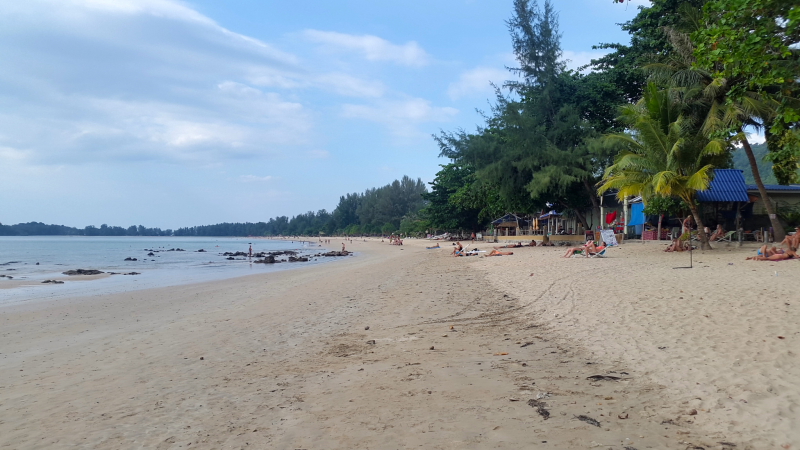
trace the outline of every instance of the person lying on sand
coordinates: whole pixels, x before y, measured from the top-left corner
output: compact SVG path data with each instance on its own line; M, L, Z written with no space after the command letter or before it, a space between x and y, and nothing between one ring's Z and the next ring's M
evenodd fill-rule
M498 250L498 247L494 247L496 248L493 250L488 254L485 256L496 256L509 255L513 255L513 252L507 251L502 251Z
M746 258L746 260L763 261L779 261L791 259L798 258L798 256L796 252L792 250L788 250L784 252L775 253L769 256L764 256L760 255Z
M521 243L517 243L515 244L508 244L503 246L497 247L494 248L521 248L523 245Z
M768 245L764 245L758 249L756 257L749 257L745 260L753 260L757 257L769 258L769 257L777 255L781 255L785 253L785 251L774 246L770 248Z
M428 247L425 248L428 249L437 249L441 248L439 244L438 243L434 246Z

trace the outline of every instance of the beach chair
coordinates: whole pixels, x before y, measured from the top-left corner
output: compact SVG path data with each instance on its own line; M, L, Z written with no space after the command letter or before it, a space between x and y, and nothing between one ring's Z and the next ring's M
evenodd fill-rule
M736 234L736 231L729 231L724 235L716 239L715 242L726 242L731 243L734 235Z
M586 256L590 258L605 258L606 256L607 247L602 250L598 252L594 253L588 252Z

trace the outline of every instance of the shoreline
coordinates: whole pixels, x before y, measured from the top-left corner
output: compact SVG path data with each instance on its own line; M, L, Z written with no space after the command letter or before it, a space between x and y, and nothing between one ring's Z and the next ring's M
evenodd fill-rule
M684 332L694 334L691 320L706 321L719 297L701 305L699 293L670 296L668 304L648 303L635 292L649 286L665 299L674 283L654 275L670 269L678 259L628 242L606 259L560 259L563 247L514 249L515 255L501 258L451 258L448 249L424 250L425 240L407 240L401 248L374 240L351 245L360 256L333 264L211 282L0 308L4 337L0 349L0 429L0 444L21 447L156 448L246 446L257 448L391 448L417 446L443 448L687 448L688 444L721 450L728 441L743 449L792 443L797 436L777 422L763 428L762 421L784 417L796 402L797 388L782 384L797 372L796 357L774 348L768 354L786 373L772 380L781 396L762 399L763 381L745 361L721 374L729 356L705 354L707 345L720 345L728 322L704 323L707 343L693 341L681 345L673 332L659 327L675 318L669 307L688 308ZM736 278L720 273L734 288L749 280L744 272L755 270L753 279L773 270L769 263L739 261L749 249L695 254L709 270L680 277L709 276L708 290L717 289L714 271L741 265ZM719 404L738 377L751 384L752 396L735 398L738 405ZM605 276L644 266L645 274L625 274L633 292ZM739 333L758 333L768 324L755 320L749 328L736 327ZM648 349L652 338L671 340L666 350ZM796 262L777 263L785 272L800 269ZM759 314L745 308L731 313L758 319ZM697 371L687 378L680 361L693 365ZM613 309L624 319L613 325L607 318ZM703 382L700 388L675 384L677 380ZM603 286L569 281L600 278ZM586 379L593 375L616 376L619 380ZM777 319L792 323L795 309ZM580 418L598 420L599 428ZM788 346L798 336L787 333ZM545 421L538 407L551 414Z
M293 269L297 266L316 265L331 261L326 257L312 258L307 262L283 262L274 264L254 265L258 258L247 259L239 257L234 261L225 260L223 253L229 251L247 251L247 241L257 241L257 238L210 238L213 243L201 238L196 242L182 240L172 241L173 245L190 244L190 250L173 251L159 245L155 256L145 255L150 249L142 250L141 246L147 246L149 238L138 238L123 237L116 243L114 237L99 237L93 242L94 252L86 255L82 258L65 258L52 251L44 258L18 254L16 260L0 265L8 266L3 273L10 275L13 279L0 278L0 306L21 302L27 302L47 299L94 295L104 295L135 290L200 283L206 281L236 278L253 274ZM289 249L298 252L298 256L310 256L330 250L329 246L294 239L300 247ZM100 270L106 273L95 276L79 275L69 276L61 272L78 268ZM46 235L44 240L30 242L31 247L38 250L43 244L60 247L63 241ZM208 247L208 244L221 244L224 248L198 251L193 248ZM270 239L262 238L285 247L292 240ZM257 245L253 253L279 251L286 249L262 249ZM108 252L97 252L98 243L108 246ZM137 246L130 249L119 250L120 244ZM46 280L56 280L64 283L42 283ZM80 242L90 242L95 238L91 237ZM139 257L128 262L131 256ZM67 250L60 248L63 252L72 253ZM96 283L85 282L103 280Z

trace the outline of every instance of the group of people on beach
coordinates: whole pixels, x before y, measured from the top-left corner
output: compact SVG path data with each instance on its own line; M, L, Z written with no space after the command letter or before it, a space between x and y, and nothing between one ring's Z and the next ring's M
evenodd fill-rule
M756 256L748 257L745 260L764 261L779 261L791 259L800 258L797 253L798 247L800 244L800 226L795 227L795 233L791 235L787 235L779 245L787 245L787 250L780 249L775 246L770 247L766 244L759 248Z

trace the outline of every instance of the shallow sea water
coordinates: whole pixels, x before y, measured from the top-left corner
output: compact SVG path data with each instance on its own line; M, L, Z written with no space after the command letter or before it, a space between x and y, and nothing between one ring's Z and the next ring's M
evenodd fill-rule
M0 305L12 303L89 295L95 295L216 280L318 264L339 258L321 258L304 263L255 264L245 258L229 261L220 253L241 251L247 252L251 243L254 253L284 250L294 250L302 254L313 254L324 250L315 242L308 242L243 238L201 237L93 237L71 236L14 236L0 238L0 275L11 275L14 281L30 281L32 285L3 289L1 284L10 282L6 277L0 278ZM101 271L122 273L139 272L140 275L114 275L96 280L79 281L79 276L67 277L61 273L71 269L96 269ZM41 281L56 278L65 279L65 284L42 284ZM138 261L124 261L128 256ZM146 256L153 249L154 257ZM179 248L185 251L168 251ZM202 248L206 252L196 252Z

